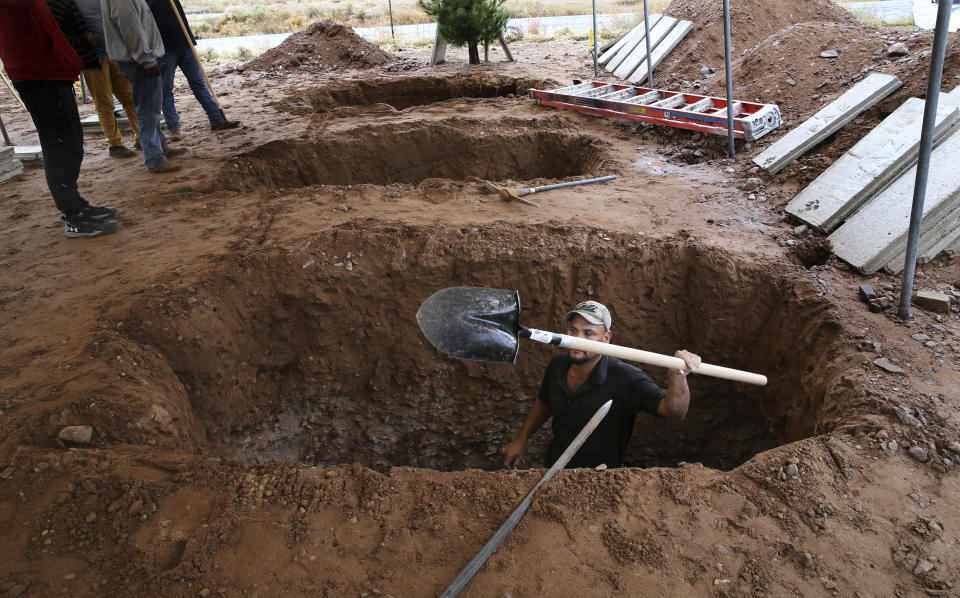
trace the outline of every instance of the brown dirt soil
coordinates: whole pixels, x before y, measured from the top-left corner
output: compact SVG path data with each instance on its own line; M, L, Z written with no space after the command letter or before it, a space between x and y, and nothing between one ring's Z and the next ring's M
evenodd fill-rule
M320 73L349 68L367 68L388 64L394 61L395 57L357 35L351 28L332 21L321 21L312 24L303 31L293 34L278 46L269 50L243 66L241 70L269 72L297 72Z
M852 14L828 0L813 0L805 2L795 2L791 0L731 0L730 7L732 36L735 41L734 55L791 25L810 22L825 22L859 28L859 24ZM724 48L722 4L708 0L675 0L664 13L675 18L692 21L695 28L666 59L658 69L662 73L679 73L687 79L698 79L703 66L713 67L719 72L723 71Z
M588 296L608 303L614 315L615 342L664 353L686 347L714 363L765 373L771 384L759 389L694 375L690 414L679 424L640 418L625 469L563 471L541 488L522 522L464 592L464 596L957 596L960 505L960 316L914 310L911 321L869 312L856 296L861 283L896 297L900 281L884 274L862 278L828 254L821 236L795 233L780 211L801 183L852 140L840 134L749 195L742 189L755 147L728 161L723 138L636 126L536 106L523 92L588 77L593 67L582 43L513 44L518 62L468 66L464 50L452 50L441 67L421 67L430 49L412 53L403 72L386 65L328 73L284 67L285 77L266 77L252 65L213 75L228 115L246 122L245 133L219 142L184 84L176 88L189 150L178 173L152 176L137 159L111 160L100 135L88 135L80 189L92 202L120 207L119 232L99 240L65 240L39 168L1 186L0 219L7 224L0 248L0 586L3 596L437 596L543 476L544 469L501 470L502 448L520 427L552 350L524 343L515 366L446 358L424 340L414 319L419 303L443 286L476 285L520 290L525 325L553 329L570 305ZM884 64L864 40L897 37L852 26L818 4L752 3L753 49L737 61L746 87L773 91L780 75L798 84L779 87L796 120L818 106L794 88L835 98L866 63L903 73L909 87L920 86L922 35L908 40L914 62ZM612 183L544 192L539 210L487 193L482 177L510 187L535 185L615 173ZM943 257L921 268L917 286L958 293L960 262ZM813 34L837 44L842 56L807 73L797 41ZM18 144L34 143L31 122L9 95L0 95L4 123ZM94 427L90 445L64 443L57 434L70 424ZM531 442L531 461L542 462L548 431ZM891 107L884 103L852 126L866 127ZM874 363L882 356L905 371L891 374ZM797 12L806 24L790 29L782 21Z

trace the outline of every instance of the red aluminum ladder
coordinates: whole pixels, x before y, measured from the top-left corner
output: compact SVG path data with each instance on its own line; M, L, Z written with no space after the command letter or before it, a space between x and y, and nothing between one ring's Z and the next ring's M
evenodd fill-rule
M722 135L728 135L727 99L715 97L626 85L589 81L553 90L542 90L530 89L528 94L541 105L574 110L594 115L649 123ZM734 101L734 137L748 141L754 141L782 125L782 117L777 105Z

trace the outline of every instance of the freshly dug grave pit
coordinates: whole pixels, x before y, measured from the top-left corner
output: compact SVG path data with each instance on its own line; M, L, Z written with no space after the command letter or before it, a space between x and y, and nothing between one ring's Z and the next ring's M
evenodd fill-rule
M366 221L346 225L245 257L229 257L200 282L156 295L133 308L124 328L132 341L166 362L155 370L154 388L182 388L180 403L168 410L192 414L181 422L198 451L250 462L301 461L320 466L356 462L381 471L399 465L448 470L500 468L503 446L516 434L538 390L544 368L556 350L523 340L516 365L469 362L442 355L422 337L414 317L422 301L439 289L460 285L520 289L524 325L555 330L568 307L590 297L611 307L615 342L665 354L686 347L710 362L767 374L770 386L759 388L701 376L690 376L693 401L686 421L671 423L640 415L629 456L630 466L671 466L685 460L727 470L776 445L830 431L853 420L852 392L842 373L853 364L838 347L843 331L819 291L789 266L757 263L695 242L607 234L592 228L496 225L483 229L410 228ZM532 461L541 464L550 433L544 430L531 443ZM650 367L646 370L663 385L666 371Z
M441 121L423 121L359 126L312 141L273 141L232 159L222 168L217 181L218 187L239 190L258 187L285 188L324 184L328 185L409 183L417 184L428 178L459 180L475 177L493 180L556 179L598 172L607 161L608 143L596 137L545 126L541 123L515 119L505 119L498 121L455 118Z
M455 75L447 77L414 77L373 79L350 81L337 86L319 88L298 94L299 101L306 100L315 111L325 111L335 108L349 106L368 106L376 104L386 104L398 110L422 106L459 98L494 98L526 95L530 88L551 88L560 86L554 81L550 80L480 75Z

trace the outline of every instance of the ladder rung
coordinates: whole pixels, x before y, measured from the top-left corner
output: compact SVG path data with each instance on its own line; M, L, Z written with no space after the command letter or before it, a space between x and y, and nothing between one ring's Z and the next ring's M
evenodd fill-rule
M743 112L743 105L739 102L735 102L733 105L734 117L740 116ZM712 117L713 116L726 117L728 112L727 108L723 107L714 111L710 113Z
M593 82L585 82L580 84L566 87L555 90L553 93L574 95L578 95L586 91L594 88Z
M705 112L713 108L714 104L712 98L705 98L694 103L687 105L682 109L693 112Z
M609 93L614 89L613 85L604 85L606 86L595 87L586 91L576 94L581 97L591 97L595 98Z
M625 101L637 95L636 89L632 87L630 87L620 90L611 92L598 99L614 101Z
M626 103L635 104L648 104L654 101L659 99L661 95L659 91L651 91L644 94L633 97L626 101Z
M661 100L650 105L660 108L675 108L685 104L685 98L683 93L679 93Z

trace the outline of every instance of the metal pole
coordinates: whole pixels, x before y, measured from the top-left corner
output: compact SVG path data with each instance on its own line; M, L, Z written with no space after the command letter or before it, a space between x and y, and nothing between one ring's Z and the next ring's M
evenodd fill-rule
M648 69L648 87L653 89L653 70L651 60L651 49L650 34L649 19L648 2L647 0L643 0L644 18L645 32L647 65Z
M730 11L729 0L723 0L724 33L725 43L726 94L727 94L728 135L729 141L729 156L734 158L735 154L734 119L733 90L732 81L732 57L731 36Z
M392 0L388 0L388 4L390 17L391 35L392 39L395 40L394 25L393 15L392 8Z
M596 0L592 0L593 35L594 49L594 74L596 78L599 74L598 57L598 36L597 23Z
M0 117L0 131L4 140L4 145L8 146L13 145L11 142L2 120Z
M919 154L909 229L907 246L898 312L899 318L908 319L910 315L910 308L924 203L931 157L935 124L947 39L948 27L951 15L952 2L941 0L938 6L937 21L935 31L922 128Z

